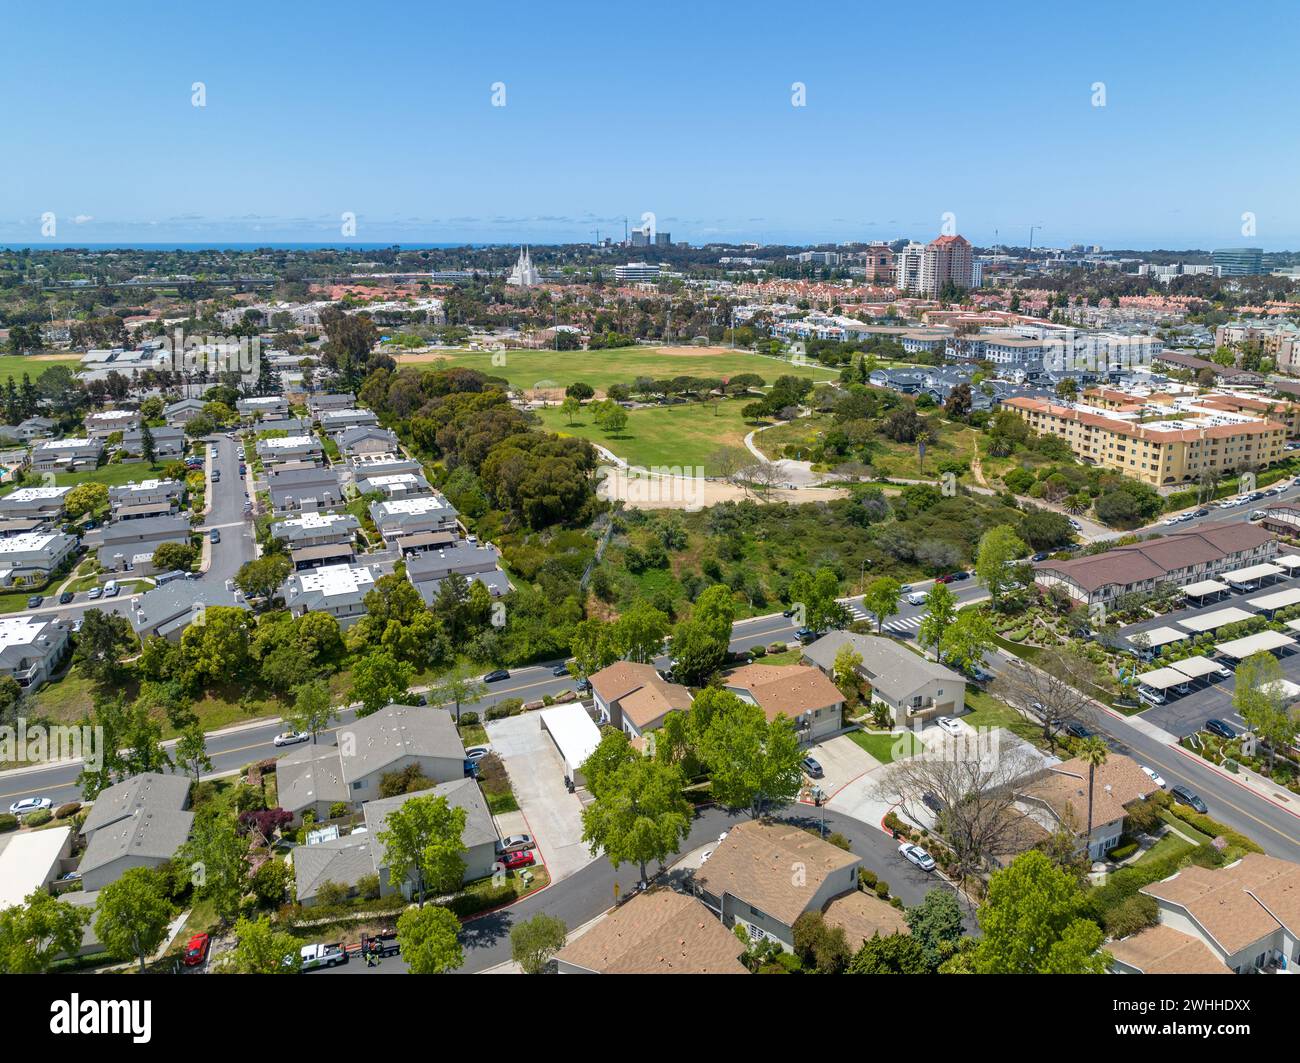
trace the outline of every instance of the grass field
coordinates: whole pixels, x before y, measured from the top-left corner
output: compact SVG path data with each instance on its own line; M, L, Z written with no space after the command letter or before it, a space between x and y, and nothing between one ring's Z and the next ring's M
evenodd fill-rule
M798 366L790 362L758 354L714 348L668 347L632 347L607 350L581 351L515 350L492 352L448 353L445 357L397 356L399 363L420 365L428 368L467 367L504 378L513 386L521 388L562 388L581 380L600 392L613 383L630 383L643 376L659 379L685 375L726 378L742 373L756 373L770 383L781 375L793 375L823 381L838 379L838 371L815 365Z
M0 355L0 384L12 377L17 384L26 372L34 383L48 369L57 366L65 366L74 370L80 367L80 360L76 357L53 359L46 359L40 356Z
M110 463L93 470L82 472L56 474L56 486L73 486L85 483L100 483L111 487L158 477L161 473L162 466L152 467L146 462Z
M631 464L642 466L689 466L706 465L706 459L722 446L742 447L745 435L763 422L746 422L740 413L749 400L738 399L706 404L702 403L628 410L628 425L620 432L612 435L596 425L585 407L571 425L558 407L539 411L546 428L559 434L580 436L605 447ZM706 475L714 474L706 468Z
M877 734L860 731L851 731L847 733L849 738L882 764L891 763L899 757L909 757L921 752L924 747L916 736L909 731L898 734Z

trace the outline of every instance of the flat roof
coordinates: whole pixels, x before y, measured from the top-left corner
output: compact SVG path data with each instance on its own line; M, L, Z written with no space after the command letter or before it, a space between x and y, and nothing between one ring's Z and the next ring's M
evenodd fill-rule
M1170 664L1171 668L1178 671L1191 678L1201 678L1217 672L1220 666L1205 656L1195 656Z
M1127 637L1131 644L1133 639L1138 633L1147 637L1149 646L1154 648L1186 639L1189 635L1172 627L1164 626L1141 632L1137 632Z
M1202 597L1210 594L1226 592L1231 589L1228 585L1215 580L1204 580L1180 588L1183 594L1190 597Z
M47 829L11 834L0 850L0 910L23 903L26 897L52 880L61 853L71 834L71 827L56 827Z
M577 770L588 758L600 743L600 732L580 702L545 709L540 712L541 724L551 735L560 751L571 778Z
M1293 605L1300 604L1300 588L1291 588L1248 600L1247 604L1255 608L1265 610L1274 610L1288 607Z
M1261 563L1240 569L1223 573L1224 579L1232 583L1241 582L1253 582L1268 576L1280 574L1283 570L1274 563Z
M1274 559L1273 563L1288 569L1292 569L1300 567L1300 554L1288 554Z
M1268 630L1250 636L1215 645L1216 652L1240 660L1259 652L1270 651L1295 644L1295 638L1282 633Z
M1163 690L1185 684L1189 681L1189 676L1171 667L1163 667L1137 676L1137 682L1141 685L1152 689Z
M1211 612L1190 617L1177 621L1179 625L1191 631L1198 633L1214 630L1233 623L1237 623L1255 618L1255 614L1237 607L1226 607Z

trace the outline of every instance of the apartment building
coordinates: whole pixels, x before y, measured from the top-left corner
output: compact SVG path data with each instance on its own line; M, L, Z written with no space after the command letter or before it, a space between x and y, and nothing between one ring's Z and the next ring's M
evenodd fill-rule
M427 605L433 606L443 583L453 575L460 575L469 585L479 581L494 598L508 593L511 588L508 578L500 567L500 554L494 546L483 544L476 545L464 540L453 540L425 548L406 550L406 571L408 579ZM422 533L433 537L440 533Z
M37 443L32 452L31 467L34 472L70 472L91 470L97 467L104 450L102 440L87 438L68 438L60 440L47 440Z
M366 612L364 601L367 594L374 589L377 571L365 565L355 564L335 564L293 573L284 583L284 596L287 608L295 618L310 612L325 612L335 617L343 629L357 622Z
M290 408L287 399L281 396L264 396L239 399L236 403L237 412L244 418L252 419L287 416Z
M0 674L11 677L27 692L35 691L57 671L69 648L69 633L62 620L55 618L26 615L0 618Z
M295 436L274 436L261 439L256 443L256 452L264 464L268 465L297 461L312 461L322 459L323 449L321 442L316 436L308 434Z
M139 428L142 422L142 417L139 411L114 409L88 414L83 418L89 438L102 440L117 432L125 432Z
M369 510L370 515L385 542L392 545L400 538L420 533L441 531L455 533L458 528L458 512L440 493L430 494L371 503Z
M76 553L78 543L77 537L61 533L36 531L0 538L0 586L11 587L22 584L42 584Z
M1110 469L1154 486L1193 482L1205 471L1224 474L1263 468L1282 459L1287 437L1287 427L1276 422L1226 414L1216 416L1197 415L1139 423L1135 417L1080 404L1064 405L1036 398L1010 398L1001 405L1024 419L1036 435L1055 435L1067 442L1076 456L1085 463Z
M7 519L35 518L54 520L62 515L65 497L73 488L66 486L60 486L19 488L0 498L0 518Z

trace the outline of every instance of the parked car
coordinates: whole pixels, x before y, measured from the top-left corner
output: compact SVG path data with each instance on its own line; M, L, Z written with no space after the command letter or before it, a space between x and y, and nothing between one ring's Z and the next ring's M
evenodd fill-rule
M949 734L956 736L962 734L962 728L955 719L947 716L942 716L935 719L936 725Z
M220 482L221 476L219 469L214 469L212 473L212 481L215 483Z
M44 797L28 797L20 800L10 805L9 810L10 814L18 817L37 811L50 809L52 805L51 799Z
M910 862L922 870L928 872L934 870L936 864L934 858L924 849L911 843L904 843L899 846L899 853Z
M33 595L28 598L27 603L27 608L36 608L41 606L44 600L43 596L39 595Z
M782 615L785 618L791 618L799 611L795 608L791 608L789 609L783 610Z
M1233 727L1221 719L1213 718L1205 720L1204 729L1217 736L1230 740L1237 737L1237 732Z
M186 945L182 958L182 962L185 966L193 967L202 965L207 958L210 946L210 936L206 933L198 933L193 936Z
M824 774L823 768L817 760L811 756L807 756L801 762L801 768L810 778L817 779L823 778Z
M971 574L967 571L958 571L952 574L952 578L954 582L958 582L968 580Z
M518 834L505 837L496 843L496 851L499 855L524 852L535 848L535 840L530 834Z
M1081 739L1087 739L1095 736L1097 734L1079 721L1070 721L1065 728L1066 732L1073 737Z
M1070 525L1074 530L1078 531L1082 531L1082 525L1078 521L1073 518L1067 518Z
M308 732L298 731L288 731L275 736L273 743L274 747L283 747L301 743L309 740L311 736Z
M552 675L555 677L561 677L566 678L570 676L569 668L565 663L552 668Z
M1046 552L1037 552L1032 555L1031 560L1033 562L1041 562L1047 560L1050 555Z
M978 682L983 683L991 681L995 676L979 665L973 665L970 671L971 678Z
M1196 510L1193 516L1199 518L1208 516L1210 513L1209 509L1205 508L1201 508Z
M64 590L59 596L59 604L69 604L75 599L75 592L68 590Z
M1176 802L1190 807L1200 814L1208 814L1208 809L1205 803L1197 793L1182 785L1176 785L1168 791Z
M465 750L465 758L472 761L477 761L482 759L488 755L491 751L489 747L485 746L473 746Z
M1232 670L1225 666L1218 666L1213 674L1219 678L1223 678L1225 679L1232 678L1234 674Z
M930 791L926 791L922 795L921 799L923 804L933 812L937 816L946 810L946 804L937 795Z
M114 580L110 580L104 585L103 592L103 597L116 597L120 591L120 585Z
M1140 765L1141 770L1161 789L1165 789L1167 785L1166 780L1153 769L1147 766Z
M502 681L508 679L510 675L509 671L505 669L497 669L483 675L483 682L488 683L492 683Z
M818 633L806 627L796 630L795 634L796 638L800 643L805 645L815 641L819 637Z
M533 865L536 863L535 852L528 850L507 853L503 854L500 861L506 870L512 870Z
M956 578L955 574L944 574L935 578L935 583L951 584Z
M98 600L103 594L103 588L97 585L89 589L87 596L89 600Z

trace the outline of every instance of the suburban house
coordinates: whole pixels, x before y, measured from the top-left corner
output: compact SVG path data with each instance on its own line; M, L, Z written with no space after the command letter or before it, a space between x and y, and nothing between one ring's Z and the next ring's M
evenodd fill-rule
M804 665L775 666L760 664L750 664L734 670L723 678L724 687L744 700L761 708L769 722L782 714L794 722L796 734L802 743L813 743L835 734L842 728L843 695L829 678L818 669Z
M34 472L71 472L92 470L96 468L103 453L103 444L101 440L88 438L68 438L60 440L45 440L37 443L32 452L31 467Z
M15 425L0 425L0 439L18 442L29 442L34 440L48 438L53 434L56 422L50 418L35 416L27 418Z
M110 506L115 520L131 519L168 514L178 505L184 494L184 484L177 480L147 479L109 488Z
M745 947L698 899L661 887L636 894L564 947L555 956L559 974L748 974L739 958Z
M272 436L260 439L256 443L256 453L266 465L280 464L293 461L319 461L323 455L323 448L319 437L309 434L286 436Z
M1106 945L1113 959L1112 972L1147 974L1293 972L1300 969L1300 865L1262 854L1250 853L1226 867L1210 869L1191 863L1166 879L1142 887L1140 892L1156 900L1160 924Z
M47 890L64 874L73 869L72 849L73 835L71 827L51 827L41 830L19 832L13 831L0 834L0 912L11 907L23 905L27 897L39 890Z
M88 533L83 539L88 547L98 548L98 558L102 570L106 572L121 572L130 571L140 575L149 575L153 572L152 556L158 546L168 542L188 545L191 540L192 526L188 516L181 514L167 515L116 521Z
M281 396L263 396L237 399L236 410L243 418L251 420L262 418L288 416L290 408L287 399Z
M378 797L381 776L417 765L421 775L436 784L459 781L465 778L464 748L449 711L423 707L392 705L336 729L334 743L321 742L302 744L278 760L277 773L280 805L298 818L310 808L320 820L328 819L330 806L342 801L356 808Z
M1087 839L1089 767L1080 757L1050 767L1021 784L1016 793L1016 808L1044 830L1044 838L1063 831L1075 835L1079 849L1087 848L1090 860L1100 860L1119 844L1128 808L1160 789L1129 756L1113 753L1093 772L1092 833Z
M803 659L829 677L833 675L836 658L842 647L849 645L860 657L859 675L871 685L871 702L883 704L891 710L896 725L903 726L919 721L924 723L940 716L957 716L965 710L965 679L957 673L912 651L896 640L844 631L833 631L803 649Z
M34 518L52 520L59 518L63 511L65 496L73 489L70 487L43 486L19 488L0 498L0 518L10 519L21 518Z
M356 453L346 456L345 461L348 469L357 481L367 477L401 473L422 473L422 466L420 462L403 456L394 449L387 452L367 453Z
M1109 605L1129 594L1153 591L1166 583L1178 587L1213 579L1217 575L1271 561L1278 551L1278 541L1272 532L1247 521L1202 525L1190 531L1155 538L1098 554L1062 560L1047 560L1034 564L1035 583L1044 590L1061 587L1071 598L1087 606L1099 603Z
M157 867L171 859L190 837L194 815L189 810L190 779L183 775L148 772L137 775L104 790L96 798L80 830L87 844L79 868L83 888L88 891L98 890L114 882L126 871L135 867Z
M589 676L594 702L603 722L622 730L633 738L640 738L661 726L670 712L689 710L693 698L686 687L664 679L653 665L626 661L619 661Z
M337 432L332 438L342 454L347 455L366 453L388 454L397 451L399 447L397 436L390 430L371 425L361 425L347 428Z
M871 892L856 890L833 898L823 906L823 917L827 927L843 929L850 949L857 952L865 942L878 935L882 937L910 933L904 912Z
M455 532L459 526L457 510L439 493L370 503L369 513L385 542L391 546L400 538L419 533L444 531Z
M128 615L136 634L143 640L151 636L159 636L178 643L186 627L198 620L206 609L213 606L248 608L240 592L228 590L211 582L194 582L187 580L175 580L147 591L133 600Z
M307 403L309 411L314 418L319 419L320 415L328 411L352 409L355 405L357 399L353 393L322 393L311 394L308 399Z
M272 536L287 543L291 549L328 544L351 543L360 527L358 519L350 513L331 513L305 512L298 516L272 524L271 529Z
M335 617L342 628L348 628L366 614L364 599L374 588L377 571L365 565L343 563L312 568L290 574L284 585L283 594L286 605L294 617L299 617L308 612L325 612Z
M307 907L315 904L323 883L330 882L354 892L363 877L378 875L380 897L395 894L385 856L385 847L379 836L386 828L388 815L412 799L431 796L445 798L450 806L466 809L466 822L461 838L464 849L460 857L466 864L463 882L470 882L491 875L497 862L496 847L499 837L494 821L476 781L472 778L461 778L425 790L367 802L363 807L365 829L343 837L297 847L292 855L297 901ZM400 890L408 899L414 897L414 883L409 878Z
M57 670L69 650L69 633L62 620L56 618L28 615L18 615L0 618L0 675L10 676L26 691L33 692L47 681Z
M459 575L469 584L481 582L493 598L498 597L511 590L508 578L499 566L500 556L495 547L487 544L472 544L465 540L437 541L438 537L450 534L431 532L399 540L400 547L406 555L406 576L428 606L435 601L443 583L453 575Z
M292 462L268 469L266 481L274 512L279 515L301 512L329 510L341 507L344 502L343 492L334 469L325 467L315 462Z
M430 494L433 490L428 480L417 466L416 470L410 471L357 474L354 482L359 495L379 494L388 499L400 499Z
M166 406L164 410L164 419L169 426L182 429L194 419L204 414L207 403L203 400L195 398L186 398Z
M58 532L37 531L0 538L0 585L12 587L20 583L39 584L44 582L76 553L78 546L77 537Z
M323 410L317 417L317 421L324 432L329 435L333 435L346 429L363 426L371 426L378 425L378 418L371 410L356 408Z
M833 898L857 890L860 858L797 827L782 823L748 821L731 828L694 875L695 895L729 927L743 926L752 941L772 939L793 952L793 925L804 912L822 911ZM796 866L802 873L791 874Z
M184 455L186 437L182 429L171 427L159 427L150 429L154 441L155 457L158 462L178 460ZM143 431L133 430L125 433L122 440L122 448L127 454L143 460Z
M140 411L116 409L87 414L84 419L85 427L90 438L102 441L112 434L120 432L124 433L133 429L138 429L143 420Z
M310 420L290 415L291 416L265 418L258 422L256 429L259 434L275 432L282 432L288 435L307 435L312 433L312 424Z

